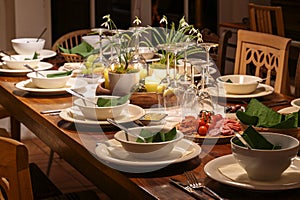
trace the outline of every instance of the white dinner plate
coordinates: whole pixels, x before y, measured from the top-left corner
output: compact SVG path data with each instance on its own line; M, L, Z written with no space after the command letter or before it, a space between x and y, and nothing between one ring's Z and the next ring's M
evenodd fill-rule
M87 86L87 82L83 80L74 78L70 78L65 87L59 88L48 89L38 88L34 85L30 79L28 79L24 81L22 81L16 84L16 88L28 92L41 95L55 95L68 93L66 91L67 88L75 89L73 90L78 90L83 88Z
M112 139L102 143L98 143L95 151L98 158L103 162L104 162L111 167L116 169L120 171L135 173L142 173L154 171L165 167L173 163L177 163L189 160L199 155L201 151L201 147L197 144L189 140L185 139L180 140L169 155L161 158L152 159L150 160L140 159L132 157L124 150L119 142L113 139ZM117 150L121 155L116 155L111 148L118 148Z
M41 57L43 59L53 57L57 54L55 51L50 50L46 49L43 49L36 52L39 53L39 57Z
M300 109L300 98L298 98L293 100L292 99L291 104L292 106L298 109Z
M273 93L274 92L274 88L272 86L264 84L259 84L256 90L253 92L249 94L234 94L226 93L224 94L226 98L255 98L265 96ZM224 91L225 93L225 90Z
M0 65L0 73L16 75L25 75L30 72L32 71L28 69L12 69L8 68L5 64ZM35 69L35 70L40 71L50 69L54 66L50 63L46 62L39 62L36 68Z
M223 166L234 164L236 163L236 161L234 157L231 153L230 155L226 155L221 157L216 158L207 163L204 168L205 173L211 178L219 182L232 186L246 189L257 190L284 190L298 188L300 187L300 180L287 183L288 177L291 176L295 177L295 176L299 177L300 175L300 157L296 157L296 158L290 167L293 171L299 171L299 173L295 174L295 172L289 174L285 172L283 174L285 178L282 178L278 180L274 181L255 181L248 178L244 178L243 181L234 181L234 180L227 177L220 172L219 168Z
M110 123L106 121L101 121L89 119L86 119L78 107L73 107L62 110L59 114L61 118L67 121L68 121L80 124L93 125L110 125ZM140 107L135 105L129 104L128 109L123 110L121 114L115 118L113 119L117 121L117 122L122 123L131 122L137 120L142 117L145 113L144 109Z

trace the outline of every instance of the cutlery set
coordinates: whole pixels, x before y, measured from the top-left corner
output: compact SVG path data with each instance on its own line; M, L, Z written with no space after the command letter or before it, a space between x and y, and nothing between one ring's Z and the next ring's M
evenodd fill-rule
M196 199L203 200L208 199L202 194L197 192L198 189L215 199L221 200L225 200L225 199L221 197L216 193L212 190L198 181L196 177L193 172L189 171L184 172L184 174L187 180L187 183L183 183L175 179L171 178L170 179L170 183L171 183L183 190L191 195Z

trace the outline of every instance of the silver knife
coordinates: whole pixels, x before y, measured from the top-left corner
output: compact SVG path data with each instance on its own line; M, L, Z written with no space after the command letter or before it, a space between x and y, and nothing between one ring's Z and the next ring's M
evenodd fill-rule
M183 190L191 195L196 199L201 200L205 200L208 199L204 197L206 196L203 196L198 193L192 188L191 187L180 182L172 178L168 179L170 180L170 184L171 183Z
M62 111L61 109L57 109L55 110L46 110L39 112L42 114L47 114L54 113L58 113Z

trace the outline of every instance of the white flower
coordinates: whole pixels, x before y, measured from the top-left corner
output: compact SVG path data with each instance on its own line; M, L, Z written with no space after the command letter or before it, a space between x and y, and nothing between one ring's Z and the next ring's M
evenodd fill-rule
M108 28L109 30L110 28L110 23L111 21L110 14L106 14L108 15L102 16L104 17L102 18L107 20L100 25Z
M202 37L202 35L199 31L196 36L197 38L197 43L199 43L203 42Z
M195 28L192 28L189 32L189 34L194 34L198 32Z
M137 17L139 16L135 16L135 21L134 19L133 24L136 24L137 26L142 23L141 20Z
M167 18L164 14L163 17L160 21L160 23L164 23L168 24Z
M183 16L179 23L180 25L180 27L184 28L185 27L189 27L189 24L186 22L184 17Z

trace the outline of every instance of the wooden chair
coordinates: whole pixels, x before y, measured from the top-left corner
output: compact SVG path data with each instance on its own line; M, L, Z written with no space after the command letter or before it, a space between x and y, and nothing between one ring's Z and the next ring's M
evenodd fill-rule
M234 74L250 74L264 78L266 78L266 84L274 86L274 91L280 93L290 95L290 88L288 66L288 60L289 50L291 39L290 39L275 35L257 32L245 30L238 30L237 45L236 56L235 61Z
M227 49L229 45L228 41L232 36L232 32L229 30L224 30L221 35L219 41L218 51L216 64L218 68L221 75L224 75L225 73L226 62L227 60L232 61L231 59L227 57Z
M76 193L72 193L64 194L56 187L38 167L38 166L32 163L30 165L28 162L28 151L26 147L23 143L17 141L10 138L0 137L0 158L1 162L0 169L0 200L2 195L3 199L12 200L29 200L46 199L44 198L51 199L99 199L95 192L89 190Z
M55 42L52 46L52 50L63 55L63 56L67 62L82 62L83 59L82 56L75 54L64 53L59 50L58 46L68 49L70 49L80 44L82 40L82 36L88 35L91 31L90 29L81 29L83 30L78 30L67 33L59 38Z
M285 36L284 23L283 19L282 8L279 6L269 6L259 5L251 3L249 3L249 12L250 30L267 33L273 34L281 36Z
M300 42L298 41L292 41L291 43L291 47L293 47L297 49L298 51L298 57L296 67L295 77L294 84L295 88L294 95L297 99L298 98L300 97Z

